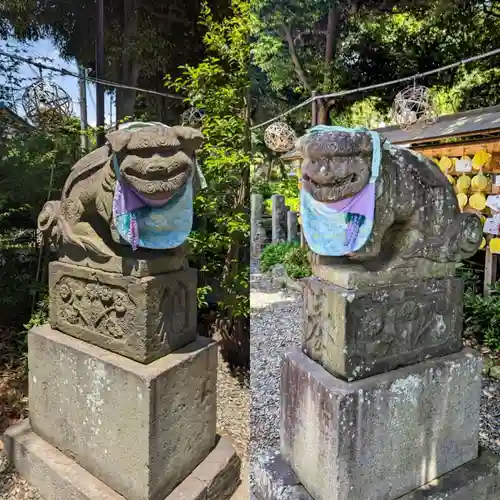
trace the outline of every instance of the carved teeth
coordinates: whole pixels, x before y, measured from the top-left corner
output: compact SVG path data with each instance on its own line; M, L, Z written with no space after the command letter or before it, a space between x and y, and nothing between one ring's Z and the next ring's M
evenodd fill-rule
M356 182L357 178L357 174L351 174L345 177L341 178L332 178L329 182L325 182L319 183L315 181L309 176L307 174L303 174L303 180L312 183L316 188L327 187L332 187L346 184L347 183L352 183Z

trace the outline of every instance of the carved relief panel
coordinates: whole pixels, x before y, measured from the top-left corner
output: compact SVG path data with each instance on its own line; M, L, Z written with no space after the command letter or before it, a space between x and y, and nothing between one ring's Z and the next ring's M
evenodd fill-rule
M196 337L196 270L189 269L142 278L89 269L84 267L55 262L50 265L50 301L49 312L51 326L67 334L141 362L147 363L192 342Z
M361 378L418 362L428 357L439 356L458 351L461 347L463 283L459 278L433 278L394 287L383 287L353 291L346 290L313 277L307 284L304 291L304 326L303 351L335 375L351 380Z

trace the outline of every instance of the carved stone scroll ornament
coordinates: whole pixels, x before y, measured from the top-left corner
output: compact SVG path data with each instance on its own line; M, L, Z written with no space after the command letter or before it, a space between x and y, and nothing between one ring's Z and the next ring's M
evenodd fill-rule
M460 213L453 188L438 167L430 160L406 148L394 147L373 132L363 129L342 129L338 127L316 127L297 141L297 148L303 157L302 170L302 218L306 219L304 204L305 197L314 205L316 219L327 218L330 210L341 211L346 220L363 221L367 204L363 197L375 176L372 215L372 227L360 248L348 249L341 254L315 252L329 257L331 265L358 264L367 270L379 270L397 265L413 267L411 261L426 260L441 263L458 262L471 256L478 250L482 239L482 228L480 219L475 214ZM305 236L313 251L313 229L304 223ZM347 238L348 234L337 234L333 230L322 238ZM374 175L374 154L380 153L379 171Z
M105 260L116 256L127 257L132 253L131 244L123 228L127 224L136 231L142 220L135 219L136 213L149 216L143 225L147 233L155 235L150 245L142 243L141 235L137 235L138 246L148 253L181 246L182 237L169 246L157 240L162 231L169 232L169 225L186 225L192 223L192 187L204 183L196 164L195 151L200 148L203 138L202 133L193 128L180 126L168 127L161 124L135 124L129 128L110 132L107 136L107 143L79 160L72 169L65 183L60 201L47 201L38 218L38 227L51 242L59 247L74 247L94 260ZM165 217L164 212L181 203L183 209ZM184 240L190 229L182 226ZM159 231L155 231L155 222L160 218Z

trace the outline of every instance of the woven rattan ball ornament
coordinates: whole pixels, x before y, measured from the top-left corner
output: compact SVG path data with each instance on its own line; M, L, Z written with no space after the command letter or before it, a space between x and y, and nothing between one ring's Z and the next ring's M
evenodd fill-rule
M36 125L51 126L56 125L68 118L72 114L73 108L71 97L60 86L41 78L25 89L22 99L23 108L29 120Z
M183 112L181 116L181 122L182 126L187 126L195 128L200 128L202 125L204 114L202 111L194 107L191 107Z
M268 148L275 152L285 153L293 149L294 146L297 139L295 132L289 125L283 122L275 122L266 129L264 135L264 142Z
M394 100L392 108L392 114L395 121L401 128L405 129L420 125L426 125L434 122L437 116L432 103L431 93L427 87L419 85L414 85L404 89L397 94Z

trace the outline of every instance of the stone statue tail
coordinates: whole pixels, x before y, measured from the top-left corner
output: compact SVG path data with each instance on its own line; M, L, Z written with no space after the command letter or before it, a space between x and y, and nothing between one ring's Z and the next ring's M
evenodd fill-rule
M60 218L60 201L47 201L38 216L37 223L38 230L41 231L45 238L50 239L59 239L60 235L58 229L58 225Z
M67 220L61 215L61 201L48 201L43 207L38 217L37 224L38 228L43 234L45 239L59 245L62 243L71 245L82 248L85 251L100 257L110 258L110 250L104 243L100 244L100 239L94 237L95 233L89 224L81 222L74 225L69 224Z

